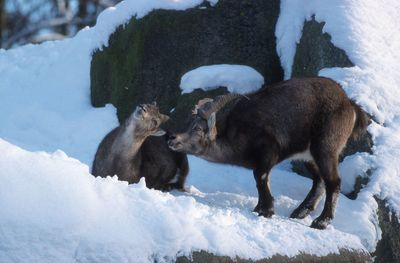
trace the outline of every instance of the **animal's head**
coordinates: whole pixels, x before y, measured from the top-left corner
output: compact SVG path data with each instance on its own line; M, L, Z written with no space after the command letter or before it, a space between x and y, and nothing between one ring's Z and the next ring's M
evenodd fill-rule
M169 118L168 116L160 113L158 107L154 101L153 104L141 104L137 106L132 116L135 123L135 133L140 134L144 136L161 136L166 133L164 130L160 129L160 125L168 120Z
M207 98L199 101L195 106L193 112L193 119L186 132L179 134L175 134L170 137L168 144L171 149L177 151L197 155L202 155L207 148L211 145L214 144L217 138L216 117L216 113L229 102L243 95L238 94L227 94L215 98L215 100Z

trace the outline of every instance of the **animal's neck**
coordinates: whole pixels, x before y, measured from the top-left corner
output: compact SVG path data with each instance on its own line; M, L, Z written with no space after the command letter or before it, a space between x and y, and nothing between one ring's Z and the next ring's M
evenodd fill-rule
M120 130L114 143L112 151L115 153L119 154L123 157L129 159L133 158L137 153L146 138L145 136L141 136L136 133L137 121L131 117L126 123L122 125Z
M200 157L213 162L227 163L231 163L234 153L228 143L223 139L217 139L214 143L210 144L200 156Z

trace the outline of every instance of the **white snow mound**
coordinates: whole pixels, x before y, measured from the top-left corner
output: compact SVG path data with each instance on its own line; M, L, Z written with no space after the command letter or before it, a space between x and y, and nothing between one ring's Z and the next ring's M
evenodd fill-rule
M182 93L189 93L196 89L202 89L206 91L220 87L227 87L229 92L242 94L251 92L259 89L264 83L264 77L254 69L248 66L242 65L235 65L222 64L218 65L212 65L202 66L192 70L184 74L181 79L180 86Z
M291 220L286 217L299 201L291 198L298 198L304 195L305 188L310 187L310 181L288 172L275 171L274 176L282 177L280 181L272 180L272 186L276 199L277 215L270 219L259 217L251 212L256 202L256 195L239 194L223 192L204 193L192 187L190 193L173 195L145 188L144 180L134 185L129 185L114 178L94 178L88 171L88 166L68 157L61 150L51 154L40 152L27 152L0 139L0 150L3 154L0 160L0 205L1 209L0 226L0 262L129 262L133 259L137 262L170 262L178 255L190 255L191 251L204 250L220 255L235 257L258 259L269 257L275 254L294 256L301 252L319 255L337 253L339 249L366 250L358 236L336 230L348 222L361 221L349 200L342 196L339 205L339 214L346 214L346 219L323 231L312 229L308 225L313 218L309 217L304 220ZM197 173L209 177L227 168L217 165ZM247 176L249 181L254 185L250 171L230 168L238 177ZM363 229L348 227L353 232ZM199 166L204 167L204 161L200 161ZM291 193L290 197L286 194L289 188Z

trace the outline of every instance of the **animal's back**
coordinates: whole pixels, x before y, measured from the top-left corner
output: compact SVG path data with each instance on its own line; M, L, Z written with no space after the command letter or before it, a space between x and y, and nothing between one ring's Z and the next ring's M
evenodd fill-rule
M248 95L249 99L243 98L234 106L228 117L227 125L220 130L224 137L226 134L232 141L240 139L242 136L249 138L249 134L257 140L260 134L267 134L275 139L284 153L286 148L290 151L282 155L287 155L305 150L310 141L311 137L317 133L323 128L325 119L330 116L333 112L338 111L344 108L352 107L351 102L339 84L329 79L321 77L313 78L296 78L268 86L259 91Z

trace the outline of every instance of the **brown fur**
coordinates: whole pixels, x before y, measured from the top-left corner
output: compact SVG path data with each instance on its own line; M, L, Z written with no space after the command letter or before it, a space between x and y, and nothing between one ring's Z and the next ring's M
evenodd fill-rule
M260 200L254 210L266 218L273 214L273 198L269 188L268 179L272 167L283 160L295 157L310 162L307 166L314 176L313 187L301 205L292 213L291 217L302 218L309 214L316 206L323 192L323 183L325 184L326 198L324 209L320 216L312 222L312 227L323 229L327 226L334 216L335 207L340 189L340 177L338 171L338 157L350 136L357 136L366 130L367 123L365 115L359 107L347 97L340 85L328 78L317 77L313 78L296 78L271 85L261 90L236 99L228 113L221 115L213 113L207 119L197 114L186 133L174 135L169 142L170 147L175 150L196 155L210 161L224 163L246 167L253 170Z

